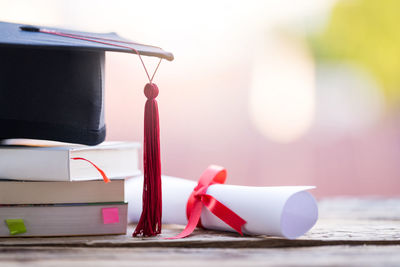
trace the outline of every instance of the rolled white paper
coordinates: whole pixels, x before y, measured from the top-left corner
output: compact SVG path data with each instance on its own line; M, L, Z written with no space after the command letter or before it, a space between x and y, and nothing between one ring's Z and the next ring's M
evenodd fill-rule
M291 239L296 238L304 234L313 227L318 218L318 209L316 201L310 193L304 190L314 189L314 186L289 186L267 187L255 187L219 184L214 184L208 188L207 193L215 198L243 218L247 222L242 228L244 233L252 235L262 235L279 236ZM162 195L163 199L162 206L162 223L187 225L186 209L186 205L190 195L197 184L196 182L184 179L166 176L162 176ZM128 202L128 220L133 223L138 222L142 209L142 199L143 177L127 179L126 184L126 194ZM202 211L201 220L202 225L207 229L211 229L227 231L234 231L234 230L204 207Z

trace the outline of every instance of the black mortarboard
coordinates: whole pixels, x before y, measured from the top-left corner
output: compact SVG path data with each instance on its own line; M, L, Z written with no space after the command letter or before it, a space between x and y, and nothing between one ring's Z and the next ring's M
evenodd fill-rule
M157 47L133 43L127 45L133 49L107 43L130 42L114 33L101 34L95 33L86 33L45 27L45 29L80 36L90 36L94 39L104 40L108 42L96 42L60 36L38 32L41 27L29 26L19 24L0 22L0 139L15 138L26 138L50 140L93 145L100 143L105 140L104 106L104 69L105 51L112 51L133 53L137 51L142 55L153 56L169 60L173 60L173 55Z

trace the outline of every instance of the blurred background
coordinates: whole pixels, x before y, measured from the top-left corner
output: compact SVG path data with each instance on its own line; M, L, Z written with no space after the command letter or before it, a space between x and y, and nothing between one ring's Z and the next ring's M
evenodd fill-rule
M400 196L400 72L400 2L395 0L309 0L305 1L273 0L252 1L214 0L193 1L47 0L0 0L0 21L62 27L85 31L103 32L114 31L127 38L143 43L159 46L174 53L176 59L171 62L163 61L155 79L160 89L159 102L160 112L163 174L196 180L209 164L219 164L228 169L228 183L244 185L316 185L315 196L320 197L350 195ZM106 120L109 140L123 140L142 141L144 101L143 88L147 79L136 55L111 53L106 57ZM146 63L152 70L158 62L156 58L145 58Z

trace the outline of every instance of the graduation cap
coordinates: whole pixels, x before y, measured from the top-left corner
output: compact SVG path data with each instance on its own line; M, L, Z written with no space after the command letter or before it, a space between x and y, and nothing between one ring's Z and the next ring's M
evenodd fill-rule
M144 151L144 172L146 187L143 197L143 218L134 233L152 236L161 231L161 172L159 152L159 132L157 103L154 98L158 95L158 88L152 81L153 77L147 71L141 55L157 57L161 59L173 60L173 55L157 47L132 42L113 33L99 34L52 28L0 22L0 139L15 138L25 138L60 141L90 145L95 145L104 141L106 132L104 117L104 75L105 51L133 53L138 55L145 69L149 82L145 87L145 94L148 98L145 108Z
M173 55L157 47L131 43L114 33L102 34L86 33L8 23L0 22L0 122L1 128L0 139L13 138L25 138L51 140L91 145L95 145L104 141L106 131L104 119L104 71L105 51L112 51L134 53L135 51L124 46L131 46L142 55L153 56L173 60ZM105 42L97 42L51 34L36 32L41 29L45 29L57 33L66 33L81 36L89 36ZM122 46L110 45L117 44Z

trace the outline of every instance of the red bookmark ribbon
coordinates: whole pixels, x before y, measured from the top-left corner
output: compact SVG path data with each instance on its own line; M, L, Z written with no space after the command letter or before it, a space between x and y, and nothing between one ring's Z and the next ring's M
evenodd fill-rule
M83 160L91 164L101 175L102 176L105 183L111 182L110 180L102 169L101 169L91 161L87 159L80 157L75 157L70 159L75 160Z
M215 215L235 230L241 235L243 235L242 231L242 227L246 222L246 221L226 206L210 195L206 194L208 187L214 184L224 184L227 176L226 170L222 167L214 165L211 165L204 171L199 180L197 185L188 199L186 212L188 218L188 222L185 228L181 233L174 237L166 238L167 239L177 239L189 236L197 226L202 227L200 218L203 206L205 207Z

